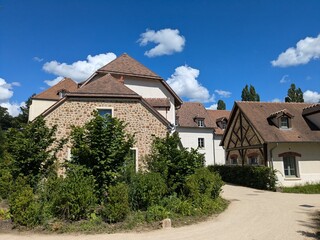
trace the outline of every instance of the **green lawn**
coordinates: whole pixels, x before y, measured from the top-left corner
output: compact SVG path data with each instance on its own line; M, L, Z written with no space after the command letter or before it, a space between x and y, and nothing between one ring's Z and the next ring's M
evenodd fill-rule
M313 194L320 194L320 183L315 184L311 184L307 183L307 184L299 186L289 187L285 187L283 188L283 192L288 193L296 193Z

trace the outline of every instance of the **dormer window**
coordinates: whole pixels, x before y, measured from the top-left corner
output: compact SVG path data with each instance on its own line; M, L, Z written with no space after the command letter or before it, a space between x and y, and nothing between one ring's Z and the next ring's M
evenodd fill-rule
M284 129L288 129L289 127L289 121L288 117L284 116L280 118L280 128Z
M197 119L198 128L199 127L204 127L204 119Z
M59 90L57 94L58 96L59 94L59 98L61 98L65 97L65 96L67 92L66 90L62 89L63 90Z
M225 120L221 122L222 129L226 129L227 125L227 120L226 122Z

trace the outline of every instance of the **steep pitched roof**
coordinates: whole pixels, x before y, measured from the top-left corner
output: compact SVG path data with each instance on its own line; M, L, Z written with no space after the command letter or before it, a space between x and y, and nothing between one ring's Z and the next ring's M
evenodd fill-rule
M125 75L151 78L160 79L162 78L131 57L127 54L125 53L120 56L106 65L101 68L97 70L97 72L101 72Z
M113 77L109 74L107 74L87 84L83 85L76 91L72 93L69 93L68 96L109 96L134 97L140 97L139 95L127 87L122 83L118 80Z
M59 100L60 98L59 93L61 90L65 90L67 92L73 92L77 90L78 86L76 82L69 78L65 78L60 81L60 82L44 91L34 96L33 99L52 100Z
M223 135L223 134L225 130L220 128L217 124L218 121L221 120L225 119L229 119L230 113L230 111L226 110L207 110L207 112L214 126L214 128L215 134L219 135Z
M320 131L313 128L303 116L303 110L312 104L305 103L277 103L255 102L236 102L232 112L231 119L234 115L234 112L238 109L240 109L265 142L320 142ZM273 113L283 110L286 109L292 116L292 128L286 130L280 129L272 124L268 121L268 117ZM232 122L232 119L228 120Z
M195 119L204 119L204 121L205 127L209 128L213 128L214 124L208 114L206 109L205 108L201 103L195 102L184 102L181 106L181 108L177 110L176 115L177 113L178 125L181 127L194 127L198 128L197 121L196 123Z

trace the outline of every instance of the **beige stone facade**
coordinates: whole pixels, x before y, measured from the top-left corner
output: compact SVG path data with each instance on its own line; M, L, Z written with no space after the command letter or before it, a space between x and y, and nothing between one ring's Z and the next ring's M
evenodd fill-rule
M128 133L135 134L135 142L134 147L137 151L138 157L138 166L141 166L141 161L145 155L149 153L154 136L160 137L164 137L168 131L166 125L162 122L141 103L140 100L131 99L121 99L117 100L113 99L103 99L81 98L69 98L45 116L46 123L50 128L54 125L58 125L57 134L57 138L68 137L70 134L72 125L77 126L81 126L92 118L92 112L100 108L112 109L113 117L116 117L122 120L127 124L126 129ZM68 147L66 146L58 155L59 162L68 159Z

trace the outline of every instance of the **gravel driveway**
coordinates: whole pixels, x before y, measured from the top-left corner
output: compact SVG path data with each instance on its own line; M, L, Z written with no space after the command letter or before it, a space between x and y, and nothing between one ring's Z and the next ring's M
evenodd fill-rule
M19 235L15 234L0 234L0 240L15 240L28 239L37 240L41 239L52 240L56 240L60 239L67 240L139 240L158 240L162 239L169 240L179 239L184 240L210 239L219 240L231 240L235 239L254 240L275 240L273 239L286 240L317 239L315 235L316 230L313 219L313 215L316 211L320 211L320 194L314 195L290 194L269 192L236 186L227 185L223 187L223 197L230 200L231 203L227 210L217 217L201 223L190 226L160 230L150 232L138 233L105 234L93 235L43 235L23 234Z

